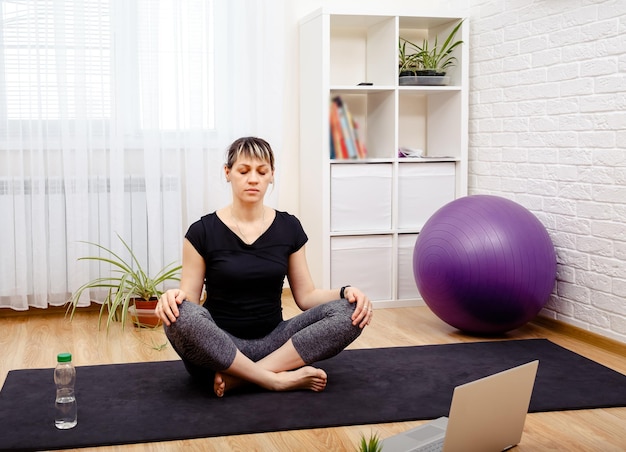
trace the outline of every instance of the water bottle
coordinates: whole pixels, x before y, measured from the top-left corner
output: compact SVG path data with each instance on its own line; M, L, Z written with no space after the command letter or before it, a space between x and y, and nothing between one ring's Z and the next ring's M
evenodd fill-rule
M60 353L57 357L57 364L54 373L54 381L56 386L55 417L55 426L59 429L70 429L77 425L77 405L74 388L75 384L76 372L72 362L72 355L69 353Z

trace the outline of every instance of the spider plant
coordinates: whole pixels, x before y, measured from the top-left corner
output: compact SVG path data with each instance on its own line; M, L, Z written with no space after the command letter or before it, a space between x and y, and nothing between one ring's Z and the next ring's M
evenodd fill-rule
M448 68L456 64L456 57L451 53L464 42L461 40L453 41L462 24L462 19L453 29L441 46L436 35L431 47L428 39L423 40L421 46L403 38L400 38L400 48L399 63L401 66L403 61L409 62L418 70L429 70L433 71L438 75L445 73ZM415 51L407 56L407 44Z
M160 288L164 282L173 280L180 281L179 273L182 267L173 263L167 265L151 277L147 274L129 245L117 233L118 237L130 255L130 260L123 258L110 249L94 242L82 242L96 247L105 252L109 256L87 256L77 259L95 261L112 265L111 275L101 276L87 282L78 288L69 300L66 313L73 319L79 300L84 292L93 289L109 289L100 309L98 320L99 329L103 319L106 315L106 323L107 331L112 321L119 319L122 323L122 329L126 322L131 301L138 299L148 300L159 297L162 293Z
M421 63L419 57L418 49L412 53L407 53L407 44L415 50L417 48L415 44L403 38L400 38L399 43L399 75L416 75L416 71L420 69Z

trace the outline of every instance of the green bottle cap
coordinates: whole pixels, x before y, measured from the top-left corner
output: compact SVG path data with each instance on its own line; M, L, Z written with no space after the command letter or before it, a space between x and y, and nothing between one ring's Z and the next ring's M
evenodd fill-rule
M61 363L62 362L71 362L72 358L72 357L71 353L59 353L57 357L57 362Z

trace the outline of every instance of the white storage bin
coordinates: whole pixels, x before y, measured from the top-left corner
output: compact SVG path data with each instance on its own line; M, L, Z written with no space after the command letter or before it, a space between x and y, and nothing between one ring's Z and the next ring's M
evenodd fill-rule
M398 195L399 199L398 224L399 229L420 229L436 210L455 199L455 162L424 162L422 163L403 163L399 164Z
M413 267L413 253L418 234L402 234L398 236L398 278L397 285L398 291L397 298L400 300L414 300L420 298L414 278Z
M391 229L392 193L392 164L336 164L331 166L331 231L383 231Z
M388 300L392 298L392 235L369 235L367 236L355 236L335 237L331 238L331 287L337 288L348 284L359 288L372 300Z

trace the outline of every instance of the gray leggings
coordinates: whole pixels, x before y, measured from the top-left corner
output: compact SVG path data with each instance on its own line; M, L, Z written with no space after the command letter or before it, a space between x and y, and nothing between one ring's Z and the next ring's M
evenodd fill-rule
M273 331L263 338L255 339L240 339L226 332L217 326L207 309L194 303L184 301L179 307L180 314L176 321L165 328L166 334L175 351L179 354L191 376L210 377L216 372L225 370L231 366L237 350L255 362L270 354L291 339L296 350L305 363L311 363L337 355L360 335L362 329L352 324L351 316L356 306L344 299L340 299L314 307L290 319L282 321Z

